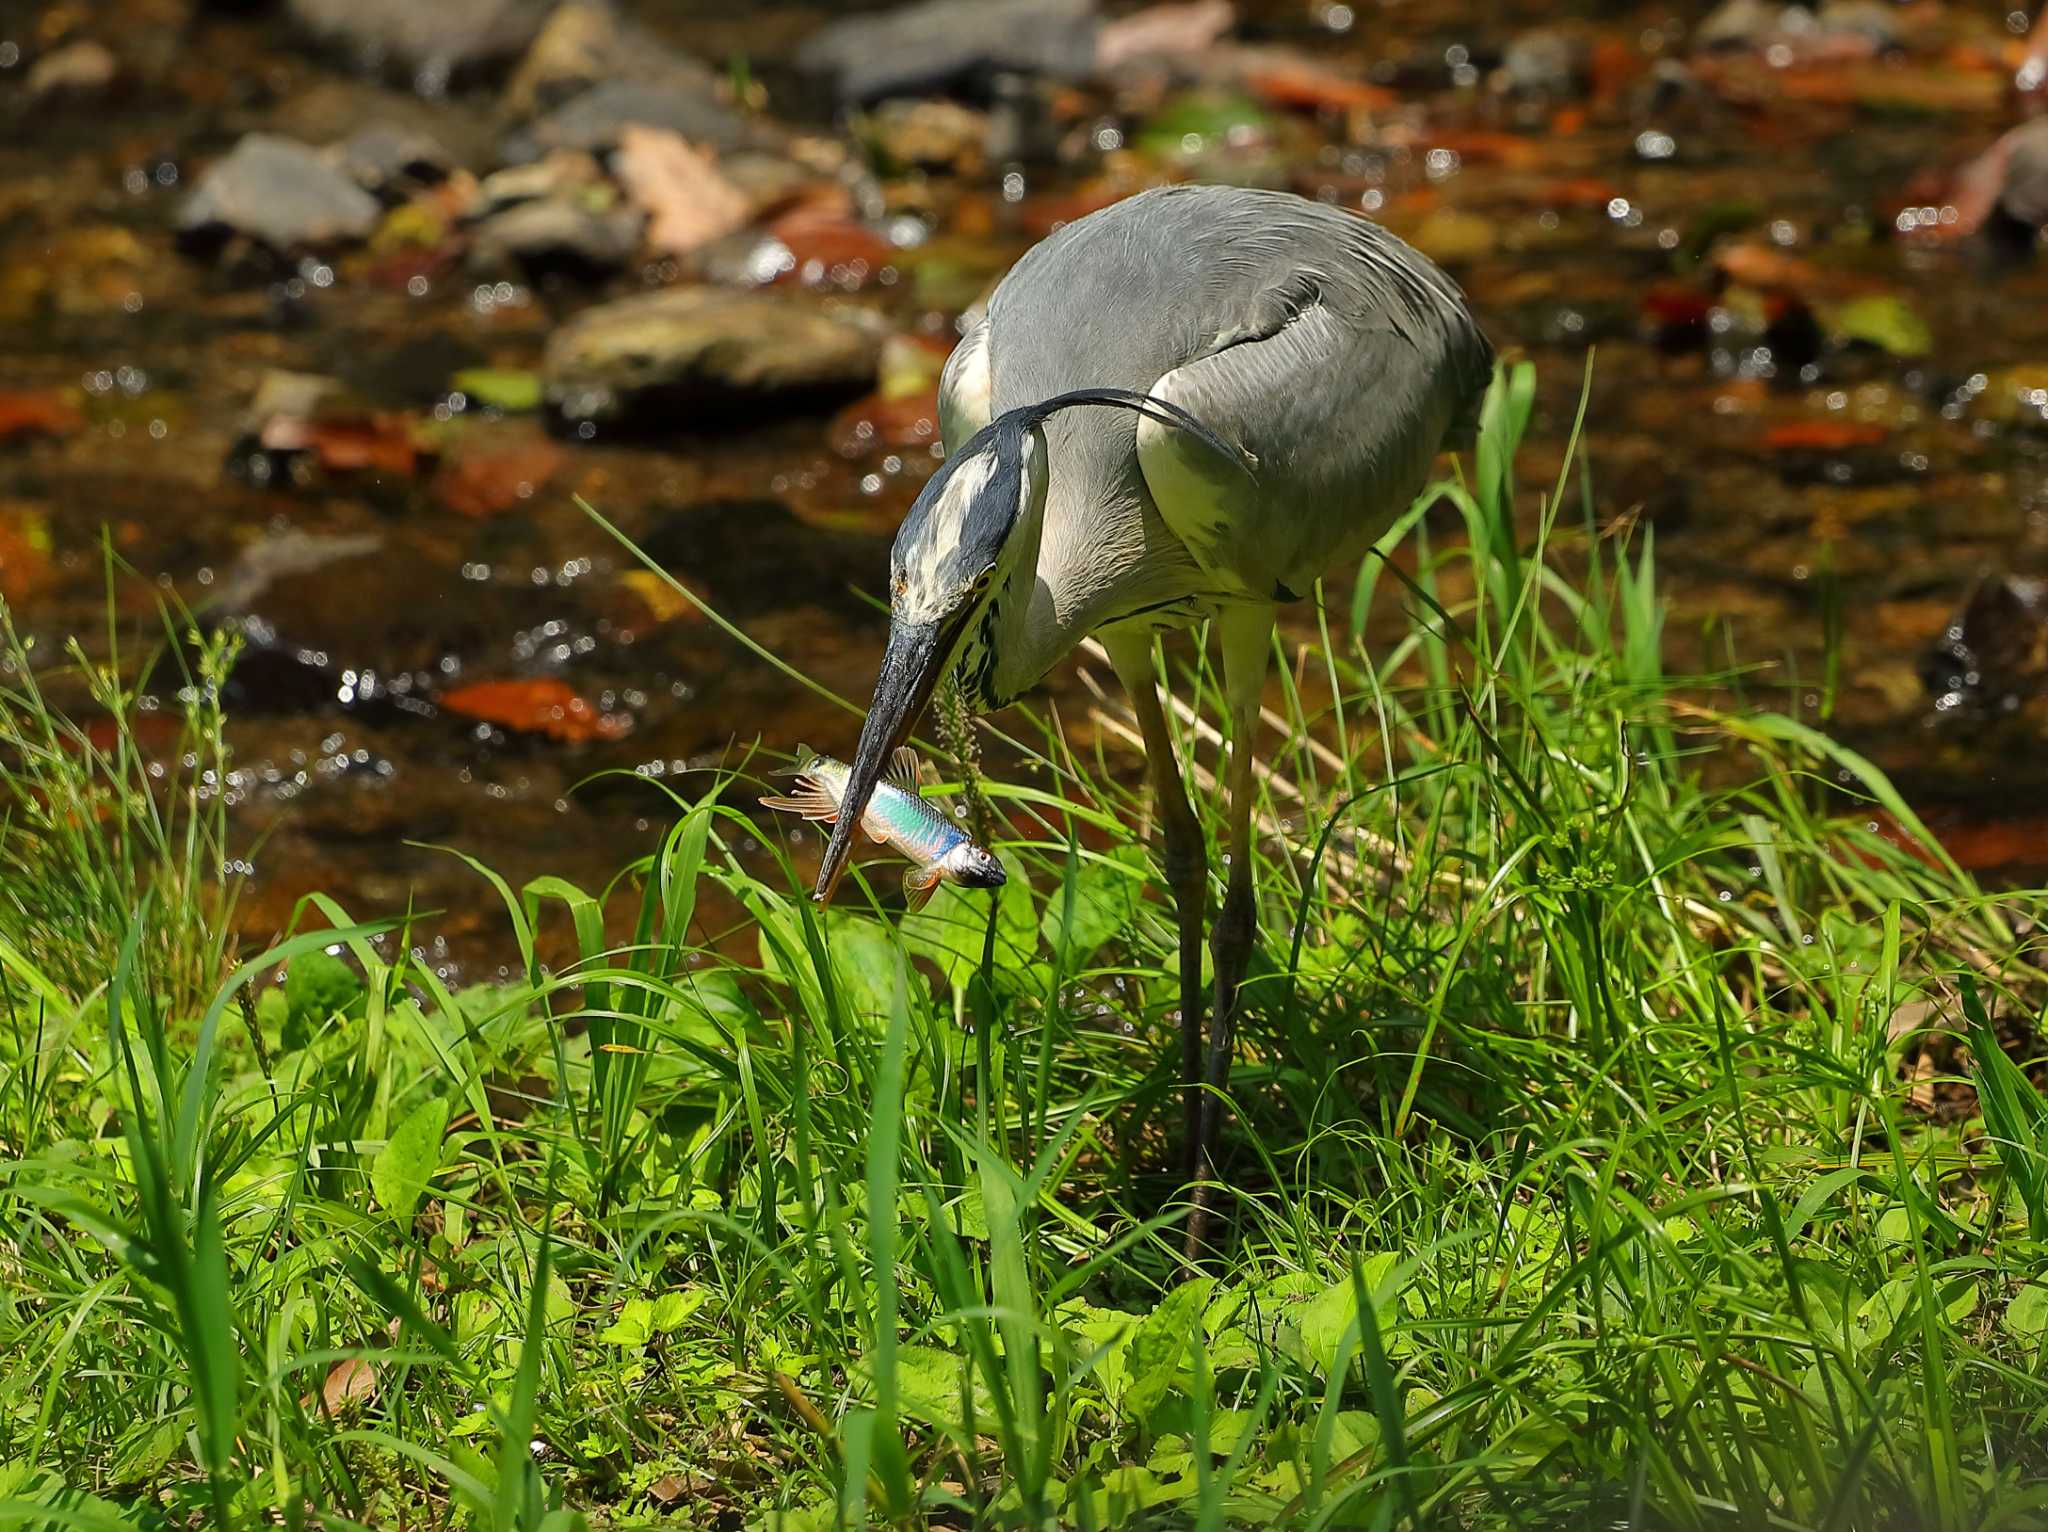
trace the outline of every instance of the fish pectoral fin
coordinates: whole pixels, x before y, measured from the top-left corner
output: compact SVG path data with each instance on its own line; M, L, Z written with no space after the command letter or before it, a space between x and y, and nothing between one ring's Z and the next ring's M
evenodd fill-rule
M799 814L807 820L834 823L838 816L838 809L832 798L821 789L807 783L800 783L789 796L763 796L758 801L764 807L774 810Z
M923 907L942 880L942 874L936 866L926 867L913 865L903 874L903 886L908 911L914 913Z
M888 836L885 829L872 822L864 816L862 827L872 842L879 845L888 845Z

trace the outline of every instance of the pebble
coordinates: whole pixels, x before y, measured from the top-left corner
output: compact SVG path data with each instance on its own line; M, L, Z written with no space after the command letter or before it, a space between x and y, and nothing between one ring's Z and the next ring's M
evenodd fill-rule
M329 150L329 157L338 168L364 190L393 202L401 201L418 189L441 182L458 167L450 154L432 135L386 123L367 126Z
M501 104L506 117L521 122L556 108L594 86L611 80L660 85L706 98L716 90L716 77L709 68L619 17L613 7L602 0L565 0L556 6L509 80Z
M524 275L531 278L555 271L582 279L596 279L622 269L638 250L644 220L638 210L626 206L600 211L572 202L550 199L519 203L484 220L474 230L468 260L470 271L481 276Z
M547 12L541 0L287 0L288 13L314 40L343 53L365 71L401 73L424 94L439 94L450 82L514 60L538 34Z
M669 129L692 143L720 151L738 148L755 136L743 119L709 93L630 81L609 81L586 90L544 116L509 135L500 147L501 157L509 164L524 164L558 149L604 154L616 147L621 130L629 124Z
M846 17L817 30L797 51L799 69L828 81L840 103L853 105L987 81L993 75L1010 72L1079 80L1095 70L1100 24L1093 0L923 0L916 4L875 14Z
M194 243L214 242L234 234L246 235L280 252L367 237L381 214L378 202L319 151L293 140L259 133L246 134L229 154L206 170L178 212L177 225L181 238Z

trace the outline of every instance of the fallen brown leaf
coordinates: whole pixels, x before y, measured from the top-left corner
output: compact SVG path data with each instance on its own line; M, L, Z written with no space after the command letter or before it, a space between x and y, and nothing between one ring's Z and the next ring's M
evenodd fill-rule
M648 214L647 240L652 247L670 255L685 255L744 227L752 214L749 199L720 173L715 156L696 147L671 130L629 123L622 128L613 166L630 199Z
M459 514L479 519L495 515L530 499L554 477L566 458L561 448L538 436L506 444L461 452L445 463L434 481L435 492L444 505Z

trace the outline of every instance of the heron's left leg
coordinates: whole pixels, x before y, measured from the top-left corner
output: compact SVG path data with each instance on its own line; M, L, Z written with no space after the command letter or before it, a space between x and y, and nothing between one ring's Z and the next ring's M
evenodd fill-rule
M1217 620L1223 681L1231 722L1230 753L1226 775L1229 863L1224 899L1211 933L1215 984L1201 1141L1205 1158L1213 1149L1221 1093L1227 1085L1233 1052L1237 1001L1255 943L1256 925L1252 815L1256 793L1253 774L1254 746L1274 626L1273 607L1228 608Z

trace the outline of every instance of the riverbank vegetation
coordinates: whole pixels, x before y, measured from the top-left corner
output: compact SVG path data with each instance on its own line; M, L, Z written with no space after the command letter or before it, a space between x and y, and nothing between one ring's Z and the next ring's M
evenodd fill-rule
M1187 1265L1173 1163L1174 937L1143 802L1112 722L1087 741L1028 711L1001 718L1022 766L984 783L1013 878L994 896L949 888L912 916L883 876L812 908L790 839L751 806L773 753L645 786L670 826L606 888L474 876L522 959L504 981L451 989L415 949L433 917L310 899L268 952L233 951L223 935L233 853L216 694L224 650L191 658L181 743L144 750L120 661L12 650L0 711L9 807L0 850L0 1524L40 1526L935 1526L2024 1527L2048 1515L2047 895L1986 891L1952 863L1877 769L1833 742L1770 667L1670 674L1651 533L1593 521L1581 463L1511 516L1512 458L1530 399L1526 371L1496 386L1477 457L1421 501L1321 615L1319 642L1280 653L1259 879L1265 930L1233 1078L1212 1252ZM58 718L37 677L89 667L98 723ZM1208 697L1179 723L1201 767L1216 762ZM1372 604L1408 614L1397 645L1363 642ZM1184 698L1208 691L1208 671L1170 651ZM574 932L574 964L541 962L549 929Z

